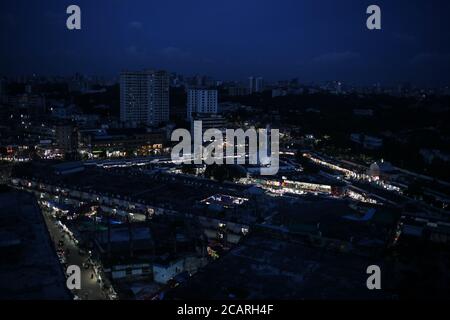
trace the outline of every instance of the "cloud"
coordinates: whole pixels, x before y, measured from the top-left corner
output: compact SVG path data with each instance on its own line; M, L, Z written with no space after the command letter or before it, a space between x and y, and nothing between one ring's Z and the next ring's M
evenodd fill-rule
M130 45L130 46L125 49L125 50L128 55L136 57L137 56L143 56L145 53L146 52L135 45Z
M133 21L129 23L129 27L135 29L141 29L143 25L141 22L137 21Z
M190 56L190 53L177 47L175 47L170 46L162 49L160 52L164 57L171 59L182 59L186 58Z
M314 58L313 57L313 62L318 63L323 63L332 64L346 62L352 61L357 59L360 58L360 54L355 52L347 51L343 52L334 52L323 54Z
M449 64L450 62L450 54L434 53L420 53L411 58L410 63L413 64L417 65L426 64Z

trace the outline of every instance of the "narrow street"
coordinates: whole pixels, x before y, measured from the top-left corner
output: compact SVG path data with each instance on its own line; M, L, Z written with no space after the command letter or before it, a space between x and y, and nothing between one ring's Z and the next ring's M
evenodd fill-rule
M60 248L66 253L64 255L66 262L65 268L70 265L76 265L80 267L81 273L81 290L71 290L79 299L86 300L104 300L109 298L102 288L102 283L98 281L98 279L93 269L92 265L86 266L86 263L90 260L88 252L82 253L75 242L63 229L49 211L43 209L43 214L51 237L57 249ZM61 245L59 242L62 240Z

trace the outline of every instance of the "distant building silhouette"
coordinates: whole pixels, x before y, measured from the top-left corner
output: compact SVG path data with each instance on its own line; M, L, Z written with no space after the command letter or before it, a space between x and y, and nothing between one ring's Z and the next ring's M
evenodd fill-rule
M249 88L250 94L254 93L258 93L263 91L264 87L264 82L262 77L256 77L252 76L250 77L249 78Z

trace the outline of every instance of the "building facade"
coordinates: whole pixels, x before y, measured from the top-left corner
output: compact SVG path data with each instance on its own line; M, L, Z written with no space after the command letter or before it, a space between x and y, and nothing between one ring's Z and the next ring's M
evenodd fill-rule
M69 123L63 123L55 126L55 130L56 146L63 151L66 156L72 155L77 152L77 148L78 136L77 128L73 125Z
M255 77L251 76L250 78L249 76L249 90L250 94L262 92L264 88L264 84L263 79L262 77Z
M218 95L217 90L211 89L189 89L188 93L187 102L187 119L191 120L195 114L217 114L218 110Z
M120 78L120 119L126 126L133 127L142 125L157 126L169 120L169 85L170 79L169 74L165 71L154 71L150 70L146 71L131 72L131 71L122 72Z

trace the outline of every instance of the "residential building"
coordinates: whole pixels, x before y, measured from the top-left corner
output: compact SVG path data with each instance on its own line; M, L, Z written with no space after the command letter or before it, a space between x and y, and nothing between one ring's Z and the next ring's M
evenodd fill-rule
M188 93L187 102L187 117L190 121L195 114L217 114L218 110L218 95L217 90L213 89L189 89Z
M254 93L258 93L262 92L264 88L264 84L263 79L262 77L256 77L253 76L249 77L249 88L250 94Z
M138 72L128 71L122 72L120 76L120 119L126 126L135 127L142 125L157 126L169 120L169 74L165 71L150 71L136 71Z

